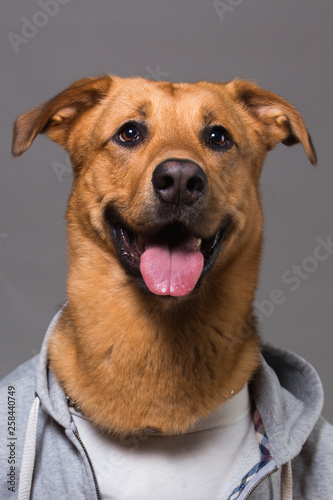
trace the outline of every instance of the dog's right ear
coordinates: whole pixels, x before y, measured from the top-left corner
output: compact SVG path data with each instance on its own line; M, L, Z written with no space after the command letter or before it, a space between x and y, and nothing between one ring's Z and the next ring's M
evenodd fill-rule
M66 149L67 146L70 129L76 120L83 112L97 104L107 93L110 87L111 81L110 75L97 78L88 78L82 79L76 82L52 99L38 107L26 113L19 116L14 123L14 128L12 148L12 152L14 156L19 156L25 152L31 145L35 138L40 133L46 133L49 138L57 142Z

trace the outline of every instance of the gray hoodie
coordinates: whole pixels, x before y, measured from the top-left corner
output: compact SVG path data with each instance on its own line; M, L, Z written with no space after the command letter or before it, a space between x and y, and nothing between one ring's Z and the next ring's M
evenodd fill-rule
M93 465L71 417L65 395L54 375L48 368L47 357L47 343L61 310L53 320L46 334L40 354L18 368L0 382L0 499L66 500L98 499L100 496ZM300 500L333 499L333 427L320 416L323 403L323 392L320 380L316 372L306 361L294 354L264 345L260 368L251 383L251 392L264 429L262 448L262 462L255 472L247 475L242 482L237 492L232 492L230 500L243 500L248 498L252 500L289 499Z

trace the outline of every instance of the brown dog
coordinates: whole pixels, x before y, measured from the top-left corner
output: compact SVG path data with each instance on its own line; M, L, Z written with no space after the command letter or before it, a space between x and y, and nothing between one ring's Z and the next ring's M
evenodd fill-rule
M13 153L16 157L28 149L38 133L45 133L69 152L74 170L74 184L67 211L69 263L68 302L52 336L49 347L51 365L67 394L80 405L83 413L101 429L118 433L136 432L146 428L157 428L167 433L181 432L238 391L250 380L259 363L260 344L252 315L262 243L262 215L258 182L266 152L280 142L289 145L301 142L312 164L316 162L315 152L300 114L285 100L246 81L237 80L227 83L176 84L106 76L80 80L45 104L19 117L15 125Z

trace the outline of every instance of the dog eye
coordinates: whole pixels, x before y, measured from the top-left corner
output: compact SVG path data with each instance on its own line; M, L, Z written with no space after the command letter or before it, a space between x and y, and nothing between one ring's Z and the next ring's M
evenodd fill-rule
M140 133L138 129L135 125L127 125L119 132L118 136L121 141L125 143L132 142L136 141L140 139Z
M226 138L223 130L216 128L210 133L209 138L209 140L215 144L217 145L221 145L226 142Z
M143 122L132 121L128 121L121 126L117 131L108 141L109 142L110 140L114 143L123 147L130 148L134 148L140 145L148 136L148 130L147 125Z
M206 132L206 140L208 145L212 148L216 150L226 150L231 148L234 144L233 140L232 140L230 135L224 127L220 126L215 126L207 131Z

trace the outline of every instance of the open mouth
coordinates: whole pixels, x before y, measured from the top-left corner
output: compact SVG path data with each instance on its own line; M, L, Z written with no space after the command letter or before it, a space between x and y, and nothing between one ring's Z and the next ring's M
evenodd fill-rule
M122 225L117 223L112 227L117 250L126 271L131 275L142 279L149 291L157 295L180 297L186 296L193 291L202 277L210 270L220 251L229 223L223 224L219 230L209 238L203 239L188 232L186 228L176 224L170 225L152 235L146 236L135 233Z

